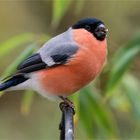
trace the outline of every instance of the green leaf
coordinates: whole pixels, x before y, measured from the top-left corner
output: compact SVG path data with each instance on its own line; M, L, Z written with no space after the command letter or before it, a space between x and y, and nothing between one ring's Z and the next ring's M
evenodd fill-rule
M52 25L53 27L57 27L59 24L61 20L65 14L68 9L70 5L70 2L72 1L68 0L53 0L53 12L52 21Z
M103 105L101 99L99 101L99 97L96 96L96 94L91 92L89 88L85 88L81 91L79 101L80 99L80 118L86 129L88 134L89 134L90 138L96 137L97 133L102 134L101 138L112 138L117 136L117 132L116 125L112 118L111 117L110 111ZM98 132L96 131L94 130L98 130Z
M16 69L19 64L29 56L36 50L38 46L34 43L28 46L27 47L20 55L17 59L16 57L16 59L12 64L11 62L11 66L10 64L9 66L3 74L2 77L5 77L11 75Z
M30 33L23 33L25 34L21 34L13 37L0 44L0 56L2 56L6 54L11 52L11 50L15 49L17 47L26 43L28 43L32 41L34 37L34 35Z
M17 65L18 65L29 56L36 50L37 46L36 44L32 44L28 46L27 47L16 60L12 63L11 64L2 75L1 78L2 79L12 74L12 72L13 74L15 70L16 72ZM4 94L3 90L1 93L0 91L0 97Z
M25 116L29 114L31 106L33 100L34 94L35 96L34 92L29 90L30 91L26 91L23 96L21 104L21 109L20 109L22 114Z
M139 120L140 116L140 84L138 80L133 76L129 74L128 76L128 74L123 78L122 83L122 87L124 91L124 94L125 92L127 98L128 98L130 105L131 103L131 108L132 114L135 118L137 123L139 122L139 126L140 124L140 118Z
M137 37L133 40L123 47L121 47L119 51L115 54L111 68L109 77L106 87L106 97L108 98L111 94L112 91L117 85L121 79L132 63L134 59L140 51L140 36Z
M3 91L0 91L0 98L3 94Z

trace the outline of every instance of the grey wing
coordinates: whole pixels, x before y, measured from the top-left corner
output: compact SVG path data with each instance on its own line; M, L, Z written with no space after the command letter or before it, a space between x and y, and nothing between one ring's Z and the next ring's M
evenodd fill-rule
M47 47L48 49L45 48L45 50L43 49L41 50L37 53L31 56L24 61L19 65L17 69L18 69L18 73L29 73L40 70L49 68L60 65L64 64L77 52L78 48L75 44L71 43L65 43L67 44L62 44L58 46L57 45L55 46L51 46L51 50L50 47Z
M28 58L24 61L18 66L18 73L28 73L36 71L43 69L45 69L56 66L61 65L65 63L77 52L78 48L77 44L73 41L71 33L71 29L70 29L65 32L55 37L50 40L41 48L39 50L37 53Z
M42 48L39 52L44 63L45 62L48 66L52 66L58 64L64 64L68 60L77 52L78 48L78 46L74 43L69 42L65 43L57 45L57 44L54 46L44 46L44 48ZM48 45L47 43L46 45Z
M64 63L69 59L77 52L78 48L79 48L75 42L74 42L71 28L70 27L67 31L55 37L50 40L45 44L44 45L38 52L40 53L42 59L48 66L52 66L57 64L61 64Z

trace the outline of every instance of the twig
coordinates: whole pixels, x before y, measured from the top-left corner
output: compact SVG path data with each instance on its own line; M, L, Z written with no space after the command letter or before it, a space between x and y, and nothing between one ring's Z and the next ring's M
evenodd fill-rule
M74 138L74 130L73 117L75 113L75 112L73 108L69 106L66 106L64 102L64 105L63 102L59 104L62 106L60 107L62 112L62 116L59 128L60 130L60 140L73 140Z

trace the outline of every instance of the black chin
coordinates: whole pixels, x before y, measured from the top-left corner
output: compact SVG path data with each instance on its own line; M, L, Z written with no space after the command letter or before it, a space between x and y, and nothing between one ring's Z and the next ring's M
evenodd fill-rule
M93 34L97 40L103 41L106 37L106 33L104 32L94 32Z

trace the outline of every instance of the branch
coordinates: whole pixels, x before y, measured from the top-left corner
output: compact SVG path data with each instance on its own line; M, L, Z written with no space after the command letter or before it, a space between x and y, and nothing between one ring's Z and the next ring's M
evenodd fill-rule
M73 108L67 105L66 107L66 105L63 101L61 104L60 102L60 107L62 112L62 116L59 128L60 130L60 140L73 140L74 138L74 128L73 119L75 112Z

